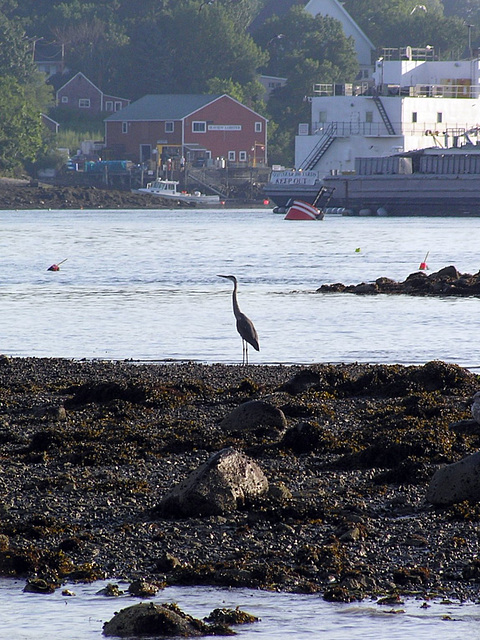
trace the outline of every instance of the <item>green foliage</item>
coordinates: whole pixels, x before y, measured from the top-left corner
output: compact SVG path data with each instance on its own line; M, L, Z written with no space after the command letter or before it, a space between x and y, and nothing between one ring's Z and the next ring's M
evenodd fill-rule
M265 62L266 57L244 30L238 29L230 17L228 11L222 4L206 5L201 8L201 2L190 0L176 3L169 10L160 11L156 17L136 21L130 33L130 46L125 49L121 67L123 76L117 80L122 83L123 94L128 89L134 98L149 93L199 93L207 91L207 82L214 77L243 84L254 81L257 68ZM146 71L139 74L139 69Z
M337 83L352 81L358 73L358 66L352 40L345 37L340 23L332 18L319 16L313 17L297 6L281 18L276 16L269 20L256 35L256 40L269 52L270 60L263 70L267 74L288 78L285 86L274 91L268 103L268 110L271 117L278 126L274 133L270 133L269 157L272 163L292 165L293 161L295 133L299 122L310 120L309 103L304 99L311 95L313 85L318 82Z
M0 78L0 174L5 175L11 175L20 170L26 161L34 161L37 155L45 150L43 131L39 113L34 104L29 101L25 88L16 80L11 77L5 76Z
M230 79L213 78L207 81L207 92L214 94L226 94L264 116L266 112L266 106L263 98L264 90L263 86L257 79L244 85L234 82Z
M455 12L449 16L444 15L443 4L438 0L426 0L420 4L415 0L378 0L374 3L369 0L346 0L345 7L349 13L374 43L380 47L403 47L409 45L415 47L433 46L438 55L445 59L467 55L468 37L468 30L465 22L469 9L473 11L472 4L479 5L478 0L455 0ZM460 4L464 5L464 16L460 17L458 9ZM476 16L480 17L479 11Z

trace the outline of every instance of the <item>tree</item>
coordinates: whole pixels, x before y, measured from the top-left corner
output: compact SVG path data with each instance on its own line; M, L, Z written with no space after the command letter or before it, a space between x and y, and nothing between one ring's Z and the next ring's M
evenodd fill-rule
M468 43L468 30L463 19L457 16L445 16L442 3L438 0L425 0L420 3L416 0L377 0L373 3L369 0L346 0L345 8L375 44L381 47L404 47L408 45L415 47L433 46L438 55L445 59L453 57L460 57L467 53ZM459 0L464 3L469 0Z
M43 137L43 131L39 112L35 106L28 98L26 91L15 78L5 76L0 78L0 172L4 175L13 174L23 166L28 161L34 161L39 153L43 152L45 147Z
M222 4L204 5L199 1L185 0L174 4L171 8L160 11L154 19L143 19L135 22L130 33L130 46L126 48L122 62L123 81L133 97L138 97L147 93L199 93L207 91L207 82L214 77L244 85L254 80L257 68L265 62L266 57L243 29L239 29L231 18L228 11ZM140 68L145 73L139 73Z
M310 120L310 110L307 97L311 95L314 83L342 83L354 80L358 72L358 64L352 40L346 37L339 22L329 17L312 16L298 6L293 8L284 17L273 16L255 35L256 41L268 51L270 58L263 70L266 74L284 77L288 80L285 86L274 91L270 98L267 106L271 121L278 125L270 136L269 156L272 162L290 165L293 163L294 139L298 122Z

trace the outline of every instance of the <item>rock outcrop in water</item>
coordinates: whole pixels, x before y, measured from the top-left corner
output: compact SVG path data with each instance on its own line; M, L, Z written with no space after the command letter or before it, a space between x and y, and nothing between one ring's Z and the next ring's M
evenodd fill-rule
M316 291L322 293L351 293L361 295L384 294L403 294L417 296L480 296L480 271L475 274L460 274L454 266L449 266L429 275L424 271L418 271L411 274L401 283L382 276L373 282L348 285L341 283L323 285Z

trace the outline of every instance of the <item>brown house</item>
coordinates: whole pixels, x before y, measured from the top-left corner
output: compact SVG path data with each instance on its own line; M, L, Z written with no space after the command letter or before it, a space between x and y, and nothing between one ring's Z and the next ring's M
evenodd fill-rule
M147 95L105 120L105 145L119 158L140 162L152 160L160 162L170 159L200 164L212 164L216 161L239 165L254 165L267 164L267 119L228 95L167 94L162 95Z
M102 112L117 112L130 104L130 100L105 94L82 73L80 71L61 87L56 91L57 106L79 110L89 113L93 115L97 115Z

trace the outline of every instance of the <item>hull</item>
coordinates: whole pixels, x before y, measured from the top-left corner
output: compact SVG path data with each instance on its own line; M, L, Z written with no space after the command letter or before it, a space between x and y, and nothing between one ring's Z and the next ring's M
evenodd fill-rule
M325 177L324 183L335 189L330 203L332 207L344 208L349 215L426 216L480 216L480 175L441 175L411 174L407 175L336 176Z
M286 220L322 220L324 216L323 212L311 204L305 202L300 200L295 200L289 208L285 217Z
M326 186L334 189L327 211L331 209L344 210L345 215L430 216L480 216L480 174L447 175L408 174L400 175L343 176L339 175L325 177L321 182ZM286 208L293 199L299 199L312 203L318 191L318 185L305 186L301 189L294 185L266 185L265 192L278 207Z
M141 193L145 193L153 196L158 197L175 202L180 202L194 206L203 205L220 205L220 198L217 196L210 196L202 194L201 195L177 193L171 194L164 191L146 188L141 188L136 191Z

